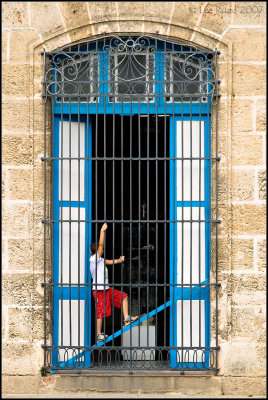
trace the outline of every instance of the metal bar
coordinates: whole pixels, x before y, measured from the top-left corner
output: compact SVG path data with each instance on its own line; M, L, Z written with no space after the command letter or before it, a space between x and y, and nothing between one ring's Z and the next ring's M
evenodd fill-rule
M192 197L193 199L192 192L192 176L193 172L192 163L192 159L190 161L190 220L192 220ZM192 221L190 224L190 283L192 283L192 271L193 267L192 258ZM192 318L193 314L192 309L192 286L190 286L190 345L192 348ZM190 157L192 158L192 100L190 97Z
M60 207L60 214L62 217L63 213L63 163L63 159L62 161L63 153L63 104L61 101L61 138L60 136L61 144L61 155L60 167L61 177L60 200L61 198ZM61 274L60 281L62 284L63 280L63 248L62 250L63 244L62 246L63 240L62 241L63 235L63 223L60 223L61 239L60 247L61 251L61 264L60 266L61 270ZM62 286L61 289L60 299L61 305L61 322L60 320L61 326L61 345L63 345L63 317L64 319L63 312L63 299Z
M44 157L46 158L47 145L46 140L46 111L47 113L46 106L46 84L44 81L44 95L43 100L44 122ZM43 209L44 219L46 219L46 191L47 179L46 170L47 166L46 164L46 160L44 160L43 170L44 172L44 196ZM45 347L47 343L47 336L46 332L47 328L46 309L47 291L45 286L44 291L44 345ZM44 262L43 277L44 283L46 286L46 229L46 224L44 224L44 245L43 252ZM45 67L46 65L46 53L44 49L43 56L43 70L44 78L46 75ZM44 366L46 366L46 356L48 352L44 351ZM51 321L53 321L53 307L51 307ZM53 322L52 325L53 327Z
M69 99L69 158L70 156L69 165L69 329L70 345L72 345L72 324L71 326L72 320L71 299L71 285L72 287L71 278L71 240L72 228L71 221L72 217L71 216L71 212L72 208L71 207L72 200L71 194L72 196L71 187L71 173L72 169L71 160L71 148L72 150L71 141L72 134L71 123L71 103Z
M215 279L217 284L218 282L218 227L216 223L215 230L216 230L215 235L216 236L215 241ZM215 155L217 158L218 152L218 99L216 98L216 102L215 119L216 117L215 124ZM218 165L216 162L215 169L215 196L216 194L215 203L215 217L217 220L218 214ZM217 285L215 289L216 291L215 301L216 311L216 319L215 323L216 333L216 347L218 347L218 287ZM217 77L217 49L215 49L215 67L216 79ZM216 369L218 366L218 352L216 352L216 358L215 363Z
M138 215L138 219L141 220L141 162L139 159L138 164ZM141 223L139 222L138 225L138 280L140 283L141 279L141 227ZM140 102L139 100L138 107L138 155L140 159L141 153L141 130L140 109ZM141 313L141 294L140 287L138 287L138 314L140 317ZM141 346L140 339L140 323L138 326L138 344L139 348Z

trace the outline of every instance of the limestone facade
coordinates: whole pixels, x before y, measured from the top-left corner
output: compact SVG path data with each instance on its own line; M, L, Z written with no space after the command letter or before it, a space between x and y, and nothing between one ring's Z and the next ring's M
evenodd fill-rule
M219 184L219 217L222 221L218 230L218 268L221 285L219 296L219 374L213 379L222 394L253 395L265 395L265 388L266 264L265 254L266 176L265 130L266 74L265 44L266 2L154 2L2 2L2 69L3 73L2 124L3 167L2 180L3 220L2 243L2 277L3 281L2 306L3 392L8 393L27 393L28 388L36 393L47 393L57 387L54 380L41 377L40 370L43 364L43 288L41 284L43 280L43 204L44 190L42 156L44 152L44 110L42 96L43 63L42 48L50 51L76 41L91 38L102 33L154 33L209 49L219 48L218 67L219 87L220 93L218 119L218 152L221 159L218 165ZM204 394L209 394L211 381L203 380L201 386ZM50 115L46 121L48 131L50 127ZM185 385L183 394L187 395L187 385Z

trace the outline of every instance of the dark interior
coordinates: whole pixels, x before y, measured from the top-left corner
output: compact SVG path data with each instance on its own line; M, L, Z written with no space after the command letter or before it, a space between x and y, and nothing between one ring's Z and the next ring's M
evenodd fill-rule
M109 266L109 283L115 283L118 290L123 290L128 293L131 306L130 311L132 315L142 315L163 304L169 297L169 223L146 223L147 219L156 219L161 220L169 218L169 161L160 160L140 161L134 158L139 157L148 157L160 158L169 156L169 118L150 116L140 116L100 115L92 119L92 157L106 157L131 158L131 160L100 160L92 162L92 218L98 220L117 220L114 224L108 222L105 245L105 258L110 259L117 258L121 255L125 256L124 266L119 265ZM156 346L169 346L169 308L166 312L162 311L149 322L157 327L157 341ZM114 331L121 329L121 310L114 308L112 316L105 319L105 330L108 335L112 334L114 325ZM92 318L91 343L95 344L95 303L92 295ZM99 240L99 233L102 223L92 224L92 241ZM167 284L167 286L150 287L147 292L147 285L140 288L129 286L139 283ZM114 346L121 346L121 336L114 340ZM146 222L119 222L123 220L140 220ZM121 287L120 282L129 285ZM111 341L106 345L112 345Z

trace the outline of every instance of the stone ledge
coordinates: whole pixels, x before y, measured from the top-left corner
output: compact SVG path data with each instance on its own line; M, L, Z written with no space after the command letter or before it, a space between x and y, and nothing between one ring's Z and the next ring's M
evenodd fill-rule
M127 376L115 377L107 376L105 380L103 373L98 377L95 375L89 376L85 374L79 376L75 375L48 375L45 377L37 376L3 376L3 384L2 389L4 398L10 397L37 397L41 398L52 397L56 398L87 397L97 397L101 394L101 398L119 398L115 396L119 394L120 398L143 397L183 397L186 395L189 397L212 398L227 397L231 395L232 397L241 398L249 397L254 398L261 398L265 397L266 380L265 376L255 377L210 376L150 376L148 371L147 374L142 376ZM97 391L96 386L101 386Z

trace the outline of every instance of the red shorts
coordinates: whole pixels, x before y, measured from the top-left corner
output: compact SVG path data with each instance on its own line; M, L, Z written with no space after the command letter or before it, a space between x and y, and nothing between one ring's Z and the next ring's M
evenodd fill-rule
M111 315L111 306L113 303L115 307L120 308L121 308L121 299L124 299L127 295L128 294L115 289L110 288L105 290L105 317L107 317ZM97 319L104 318L104 297L103 290L97 290ZM96 291L93 291L93 295L96 302Z

